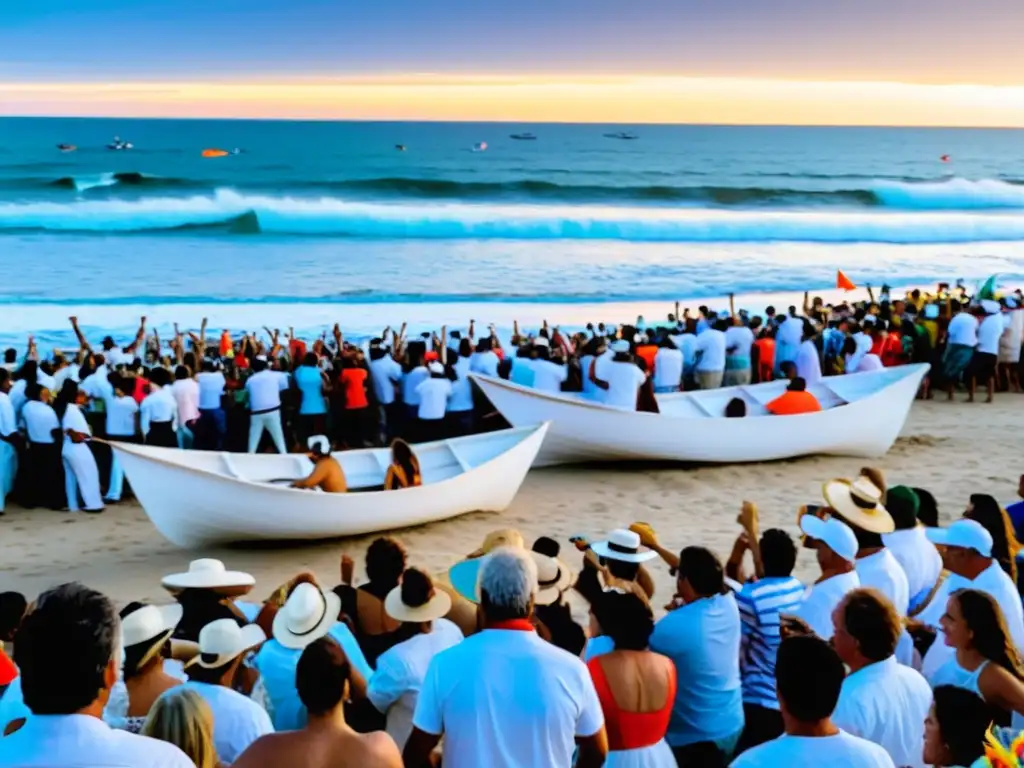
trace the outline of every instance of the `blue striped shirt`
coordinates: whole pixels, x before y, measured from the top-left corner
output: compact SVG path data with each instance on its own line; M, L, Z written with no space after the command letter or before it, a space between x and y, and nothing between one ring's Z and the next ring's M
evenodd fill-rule
M736 596L742 624L743 644L741 659L743 702L773 709L779 709L775 686L775 661L780 641L780 614L795 614L803 600L806 587L795 577L768 577L758 581L747 583Z

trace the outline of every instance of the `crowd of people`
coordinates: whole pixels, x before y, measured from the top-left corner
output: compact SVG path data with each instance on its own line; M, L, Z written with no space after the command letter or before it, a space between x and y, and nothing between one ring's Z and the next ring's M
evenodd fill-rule
M798 539L781 529L761 530L756 504L745 502L738 513L739 534L726 561L703 546L667 547L648 523L636 522L593 543L577 535L565 546L547 536L528 544L516 529L497 530L442 575L414 567L397 539L378 537L365 552L365 581L357 586L352 558L341 557L339 584L329 588L304 571L255 602L253 577L206 558L161 581L174 600L165 605L131 603L118 610L109 598L78 583L64 584L28 600L17 593L0 593L0 662L0 767L133 766L215 768L219 766L521 768L808 767L829 763L850 768L996 766L994 744L1010 745L1024 725L1024 612L1018 587L1014 519L989 495L972 495L961 517L940 528L935 500L925 489L889 485L881 470L867 468L858 477L825 482L820 503L797 510ZM807 585L793 576L800 550L813 550L821 574ZM676 576L674 594L657 599L651 572L659 560Z
M788 379L786 391L765 406L770 414L785 415L821 410L813 388L824 377L911 363L932 364L920 396L944 389L950 399L961 384L972 401L980 384L990 400L997 388L1019 391L1024 308L1021 293L973 301L962 287L951 293L942 285L936 294L911 293L892 299L887 288L863 302L832 306L806 296L803 307L754 316L743 310L674 310L661 324L596 325L571 334L545 324L535 333L521 332L517 324L506 348L493 325L478 338L473 320L465 331L444 328L409 339L405 327L356 344L346 341L338 325L311 342L265 328L266 335L222 333L216 342L207 339L205 319L198 332L176 332L166 343L142 321L134 340L121 347L108 335L95 350L73 316L70 320L81 349L43 359L31 337L25 355L7 349L0 372L0 515L11 493L23 505L96 512L123 498L124 472L100 438L160 446L253 452L264 448L281 452L304 450L312 437L326 436L325 450L385 445L401 437L400 454L409 455L408 444L496 428L505 424L473 387L470 373L500 377L547 392L575 392L612 407L658 411L656 394ZM746 402L737 396L725 408L722 416L745 417ZM336 478L325 484L344 491L343 481Z

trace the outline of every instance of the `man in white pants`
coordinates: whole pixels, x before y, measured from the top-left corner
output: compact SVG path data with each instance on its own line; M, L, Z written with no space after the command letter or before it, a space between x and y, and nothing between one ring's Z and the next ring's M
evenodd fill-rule
M0 516L4 513L6 495L10 493L13 487L18 468L18 460L17 451L13 442L18 433L14 410L7 393L11 386L10 373L5 369L0 368Z
M258 447L264 430L269 433L279 453L287 453L281 420L281 402L280 393L289 387L289 379L287 374L270 370L265 356L258 356L253 360L252 367L254 373L246 382L245 387L249 395L250 421L248 452L255 453Z

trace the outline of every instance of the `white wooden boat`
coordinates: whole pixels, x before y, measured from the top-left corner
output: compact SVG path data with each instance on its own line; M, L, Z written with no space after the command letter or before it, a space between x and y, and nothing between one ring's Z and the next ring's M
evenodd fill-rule
M787 385L784 381L703 391L657 395L660 414L625 410L601 404L576 393L550 394L495 378L473 375L478 386L509 423L516 427L548 421L552 424L534 466L595 461L663 460L708 463L736 463L775 460L811 454L834 454L871 457L884 454L894 444L929 365L924 364L896 367L874 372L828 377L807 389L815 394L824 409L819 413L784 416L768 415L765 405L783 393ZM724 418L727 403L738 396L747 403L746 418Z
M305 478L313 464L304 454L242 454L170 449L110 442L142 507L164 537L182 547L256 540L304 540L347 536L422 524L474 511L502 511L511 504L543 442L548 424L533 425L528 428L505 430L413 446L420 463L423 485L391 492L381 490L390 461L390 449L370 449L333 453L345 471L350 493L334 494L290 488L284 480Z

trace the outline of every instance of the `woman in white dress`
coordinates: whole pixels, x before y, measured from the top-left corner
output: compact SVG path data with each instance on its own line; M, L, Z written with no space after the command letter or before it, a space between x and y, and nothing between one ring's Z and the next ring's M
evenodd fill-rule
M95 513L103 511L104 507L100 489L99 474L95 458L86 442L91 436L91 429L78 404L80 397L78 383L66 379L54 404L64 435L62 451L68 507L73 512L79 510L79 493L84 504L85 511Z

